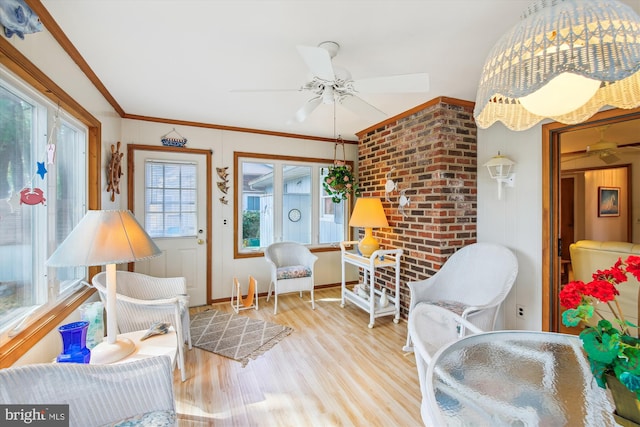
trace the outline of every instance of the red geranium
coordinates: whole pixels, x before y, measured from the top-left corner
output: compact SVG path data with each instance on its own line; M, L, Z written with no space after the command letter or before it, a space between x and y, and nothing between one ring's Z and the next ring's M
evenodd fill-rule
M560 300L561 305L567 308L575 309L582 301L582 296L585 292L585 284L581 281L574 281L566 284L562 289L559 294Z
M602 302L613 301L618 294L619 296L619 292L614 284L606 280L595 280L585 285L586 289L585 294L592 296Z

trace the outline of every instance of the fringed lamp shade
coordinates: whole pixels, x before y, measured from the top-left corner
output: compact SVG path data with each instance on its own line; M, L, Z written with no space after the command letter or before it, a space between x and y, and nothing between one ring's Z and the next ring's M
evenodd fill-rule
M626 109L640 107L640 17L630 7L615 0L537 0L523 13L522 20L499 40L489 54L484 66L478 90L474 114L478 127L486 128L500 120L511 130L526 130L545 118L568 124L582 123L606 105Z

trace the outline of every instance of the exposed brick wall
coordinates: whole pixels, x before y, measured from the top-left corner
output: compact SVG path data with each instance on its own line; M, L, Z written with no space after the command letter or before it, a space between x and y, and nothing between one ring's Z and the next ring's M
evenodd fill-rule
M382 199L390 228L372 230L382 247L402 248L404 252L401 262L401 316L407 318L410 297L407 282L424 279L433 275L456 250L476 241L477 197L477 135L472 103L448 98L437 98L401 117L395 118L374 129L366 130L359 134L359 181L365 197L378 197ZM382 269L378 275L378 285L393 289L394 271ZM397 184L397 190L389 195L390 202L385 200L385 185L387 176ZM405 218L400 211L398 202L403 189L411 204L405 208Z

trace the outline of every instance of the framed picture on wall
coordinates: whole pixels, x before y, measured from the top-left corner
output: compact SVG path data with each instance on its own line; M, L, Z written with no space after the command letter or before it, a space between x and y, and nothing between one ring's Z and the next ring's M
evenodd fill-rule
M598 187L598 217L606 217L619 216L620 214L619 197L620 187Z

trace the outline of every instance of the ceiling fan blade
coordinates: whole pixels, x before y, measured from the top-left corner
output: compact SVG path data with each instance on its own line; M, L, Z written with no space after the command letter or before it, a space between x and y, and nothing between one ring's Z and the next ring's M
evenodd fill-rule
M415 74L410 74L390 76L386 76L366 79L359 79L353 82L354 89L358 92L365 93L404 93L429 92L429 75L426 73L417 73Z
M275 88L273 89L232 89L228 92L235 93L260 93L283 92L298 92L302 89L298 88L297 89L289 88L283 88L279 89Z
M353 94L345 95L345 96L339 100L340 104L344 106L344 107L358 115L375 120L383 120L387 118L387 114L365 101L361 98Z
M335 81L335 75L330 55L328 51L319 47L297 46L298 51L309 69L314 76L327 81Z
M311 99L301 108L296 112L295 117L296 122L303 122L322 102L322 97L316 97Z

